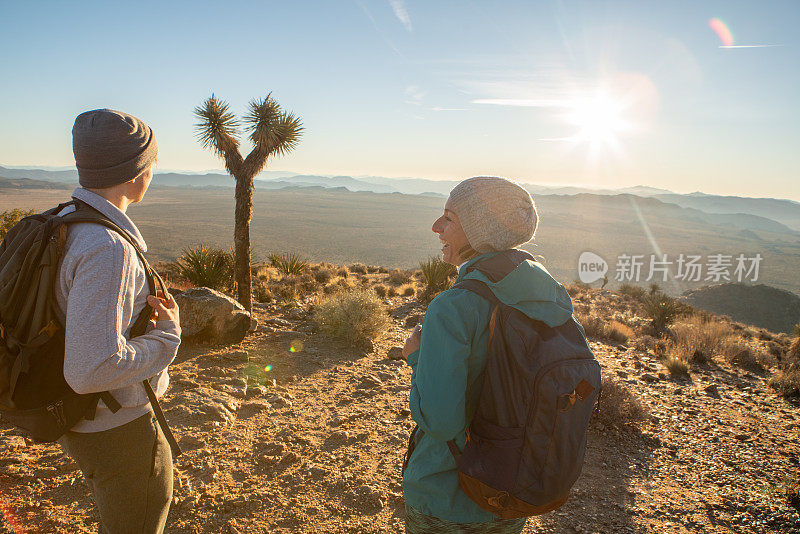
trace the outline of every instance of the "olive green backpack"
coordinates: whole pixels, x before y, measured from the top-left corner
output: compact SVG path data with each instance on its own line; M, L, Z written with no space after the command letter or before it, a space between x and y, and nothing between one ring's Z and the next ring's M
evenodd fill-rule
M128 233L86 203L75 199L42 213L25 217L8 231L0 246L0 418L28 432L34 441L53 442L82 419L93 419L99 399L113 412L120 410L120 405L108 391L83 395L75 393L66 382L63 374L65 342L65 332L54 293L56 279L70 224L91 222L102 225L116 232L132 244L144 267L150 292L154 296L159 290L168 295L162 279L149 265L138 246ZM170 431L149 381L142 382L154 412L176 456L181 453L176 441ZM147 305L131 328L131 338L144 334L153 310ZM62 216L57 216L64 208L74 205L76 210Z

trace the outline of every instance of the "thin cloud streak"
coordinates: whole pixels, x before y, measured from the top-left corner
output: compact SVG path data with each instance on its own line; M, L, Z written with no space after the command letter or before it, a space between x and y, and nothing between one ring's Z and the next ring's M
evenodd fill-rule
M471 103L514 107L568 107L569 104L565 101L561 100L535 99L524 99L496 98L494 99L475 99L471 101Z
M401 53L399 49L390 41L380 29L377 24L374 18L369 11L365 5L360 1L356 0L356 4L360 7L370 21L374 29L379 36L394 52L397 56L404 60L406 60L405 56Z
M394 13L397 18L409 32L413 32L413 29L411 21L404 3L402 0L389 0Z
M762 48L779 47L784 46L781 44L759 44L755 45L720 45L719 48L724 49L730 49L751 48Z

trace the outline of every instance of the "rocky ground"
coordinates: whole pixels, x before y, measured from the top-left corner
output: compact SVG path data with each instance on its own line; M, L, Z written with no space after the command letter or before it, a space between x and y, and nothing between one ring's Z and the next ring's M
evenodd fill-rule
M234 346L183 346L171 370L172 384L163 405L185 452L175 463L175 493L166 531L173 533L215 532L230 533L370 533L403 532L404 503L400 483L400 465L412 424L407 401L410 369L392 357L425 309L410 296L386 299L393 326L368 349L350 349L317 333L305 306L260 305L256 312L260 329ZM693 369L689 378L673 380L654 354L623 344L593 340L592 345L607 377L614 377L650 410L645 420L635 425L598 418L591 424L584 470L568 502L558 511L530 520L524 532L720 532L800 532L797 493L787 492L800 473L800 409L769 389L766 377L722 364L712 364ZM89 492L76 465L54 444L33 444L8 425L0 422L0 507L6 520L0 532L96 532L97 519ZM587 297L599 311L619 304L619 295L594 290Z

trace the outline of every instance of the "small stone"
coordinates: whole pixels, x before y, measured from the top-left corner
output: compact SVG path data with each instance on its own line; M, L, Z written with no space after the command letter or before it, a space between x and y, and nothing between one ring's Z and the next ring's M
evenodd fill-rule
M415 326L421 322L423 315L421 314L414 314L409 316L405 318L404 324L406 328L411 328Z
M648 383L652 383L658 381L657 377L649 373L645 373L640 376L641 380Z
M679 387L673 390L673 394L676 395L682 395L683 393L683 389Z
M292 405L291 401L279 395L274 396L269 398L270 404L276 408L290 408Z
M402 360L403 358L402 356L403 348L399 346L394 346L389 349L387 353L387 358L391 360Z
M704 388L704 390L708 395L717 398L720 398L718 386L715 384L710 384Z

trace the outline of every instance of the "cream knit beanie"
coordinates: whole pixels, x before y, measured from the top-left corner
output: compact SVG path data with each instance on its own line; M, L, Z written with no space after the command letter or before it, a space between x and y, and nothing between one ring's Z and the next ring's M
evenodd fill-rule
M478 176L463 181L450 192L449 200L452 211L456 213L472 248L479 253L507 250L528 242L533 238L538 222L537 212L531 195L517 183L500 177Z

